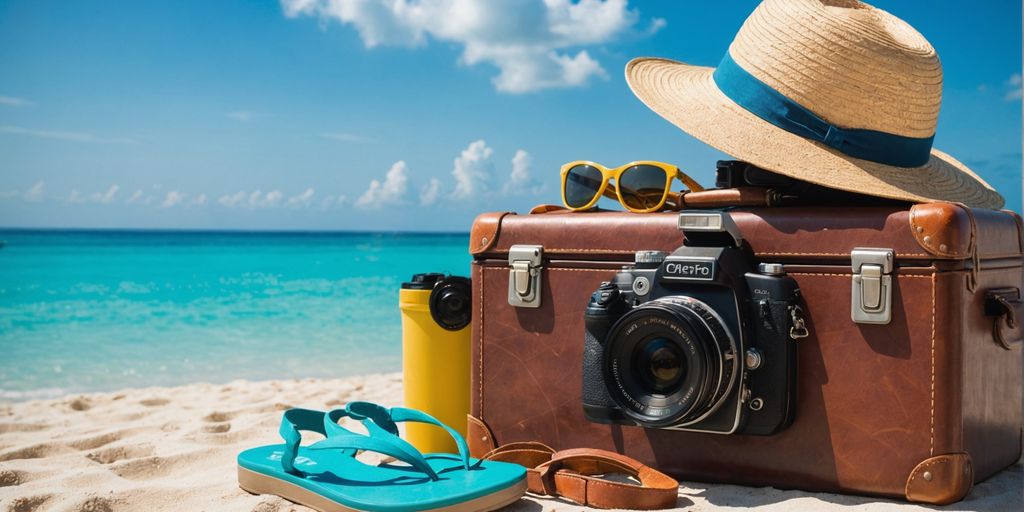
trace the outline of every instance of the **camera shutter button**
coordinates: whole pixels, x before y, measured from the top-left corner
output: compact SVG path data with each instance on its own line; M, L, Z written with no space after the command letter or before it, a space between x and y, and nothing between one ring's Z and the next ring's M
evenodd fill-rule
M663 251L645 250L643 251L637 251L635 254L635 263L651 263L660 264L667 258L668 253Z

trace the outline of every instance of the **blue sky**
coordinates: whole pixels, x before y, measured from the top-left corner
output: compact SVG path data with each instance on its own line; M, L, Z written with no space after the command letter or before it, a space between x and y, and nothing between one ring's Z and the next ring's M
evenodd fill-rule
M713 183L714 160L725 157L650 112L629 91L621 74L625 63L634 56L660 56L714 66L756 2L586 2L579 6L563 0L477 3L474 24L411 2L396 10L383 4L340 1L329 11L321 0L117 1L0 1L0 226L274 229L466 230L477 212L500 209L524 210L538 203L558 203L558 167L567 160L590 159L615 165L639 159L672 161L704 183ZM873 2L914 25L937 48L945 68L944 101L935 146L963 160L1004 194L1009 208L1021 210L1021 3L1015 1L929 2Z

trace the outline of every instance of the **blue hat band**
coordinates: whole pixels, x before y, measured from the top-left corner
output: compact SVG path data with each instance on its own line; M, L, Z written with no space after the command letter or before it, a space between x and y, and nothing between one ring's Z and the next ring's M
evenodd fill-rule
M767 85L738 65L728 51L712 76L717 86L730 99L751 113L773 125L803 138L819 142L848 156L890 166L911 168L925 166L930 158L934 135L926 138L915 138L866 129L846 129L830 124L816 114Z

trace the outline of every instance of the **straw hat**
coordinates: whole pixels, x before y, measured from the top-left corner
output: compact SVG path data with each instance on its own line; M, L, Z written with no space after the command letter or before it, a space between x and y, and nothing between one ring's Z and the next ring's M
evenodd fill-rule
M766 0L746 19L718 68L700 67L661 58L637 58L627 64L625 74L631 90L647 106L689 134L734 157L778 173L833 188L907 201L954 201L977 207L1001 208L1004 198L961 162L931 146L941 101L942 68L935 50L922 35L905 22L884 11L855 0Z

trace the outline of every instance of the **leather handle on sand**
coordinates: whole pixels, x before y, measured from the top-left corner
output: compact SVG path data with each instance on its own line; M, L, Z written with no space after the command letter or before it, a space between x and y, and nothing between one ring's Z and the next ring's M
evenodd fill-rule
M484 459L518 463L528 468L527 477L528 488L531 493L561 497L589 507L609 509L621 508L639 510L653 510L675 507L678 494L678 481L629 457L610 451L583 448L556 451L541 443L528 442L504 445L486 454ZM595 477L611 473L625 474L637 480L639 485L608 480Z

